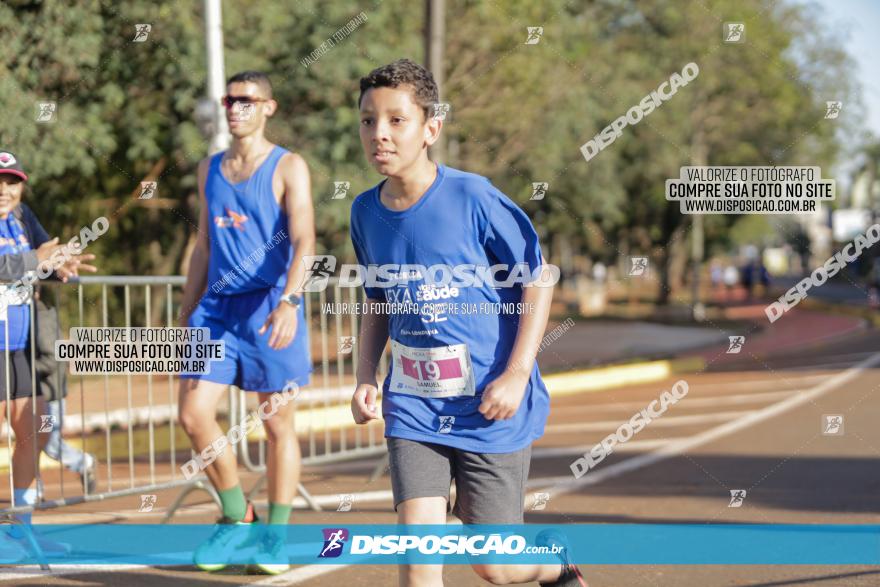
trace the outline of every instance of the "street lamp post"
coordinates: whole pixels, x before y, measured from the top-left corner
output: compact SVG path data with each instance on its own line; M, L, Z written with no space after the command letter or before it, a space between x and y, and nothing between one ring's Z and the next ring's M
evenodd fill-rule
M209 130L210 134L209 155L229 148L230 138L226 119L220 101L225 91L225 76L222 23L221 0L204 0L206 36L207 66L207 93L206 104L210 102L211 125ZM207 113L208 108L203 108L203 112Z

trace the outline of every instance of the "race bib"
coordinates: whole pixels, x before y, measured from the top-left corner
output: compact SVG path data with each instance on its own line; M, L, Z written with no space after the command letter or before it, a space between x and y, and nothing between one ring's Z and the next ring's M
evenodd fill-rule
M441 398L476 395L470 355L467 344L460 344L427 348L408 347L392 339L391 344L393 365L389 391L429 398Z

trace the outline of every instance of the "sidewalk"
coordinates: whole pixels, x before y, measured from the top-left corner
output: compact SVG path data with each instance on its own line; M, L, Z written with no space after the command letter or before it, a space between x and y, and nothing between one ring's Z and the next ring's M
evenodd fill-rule
M549 343L537 358L542 374L613 364L673 358L693 350L727 343L728 334L711 325L699 326L670 325L643 321L608 320L587 320L577 322L554 342ZM552 332L558 323L549 323L544 336Z

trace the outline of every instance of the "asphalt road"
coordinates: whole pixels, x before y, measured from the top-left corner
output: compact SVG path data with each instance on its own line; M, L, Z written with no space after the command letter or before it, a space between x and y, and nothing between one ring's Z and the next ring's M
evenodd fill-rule
M749 354L748 341L739 356L718 356L704 372L682 375L663 382L554 399L545 437L536 443L528 493L545 492L551 494L543 509L535 509L527 502L526 521L534 523L880 523L880 428L875 424L880 411L880 333L868 330L834 342L832 346L771 357ZM17 585L162 585L166 587L213 585L345 585L349 587L396 585L396 569L389 566L311 566L297 567L278 577L247 576L234 569L211 575L188 568L133 568L122 569L56 568L52 576L31 568L9 568L0 574L0 582ZM782 585L865 586L880 584L880 567L842 566L599 566L583 567L591 587L772 586ZM324 524L394 523L387 475L371 483L367 479L375 460L310 469L303 478L312 493L325 497L325 512L294 511L292 522ZM571 475L568 464L680 378L687 381L690 393L577 483ZM177 493L163 492L153 513L137 513L136 496L39 515L44 522L69 522L101 519L155 523ZM192 494L192 505L179 512L176 522L209 522L218 513L200 494ZM447 566L445 584L458 586L485 585L468 567ZM843 435L823 435L823 416L830 414L844 415ZM729 508L731 488L748 490L742 508ZM351 512L335 512L339 493L354 494ZM247 475L245 485L255 482L255 475Z

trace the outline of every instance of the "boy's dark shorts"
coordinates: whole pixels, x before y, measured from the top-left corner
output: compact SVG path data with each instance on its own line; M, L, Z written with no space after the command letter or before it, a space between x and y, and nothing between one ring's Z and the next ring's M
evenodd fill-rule
M522 524L526 482L528 478L531 455L531 445L512 453L473 453L442 445L397 438L387 438L395 510L402 501L420 497L445 497L449 511L450 482L454 479L456 483L456 501L451 511L465 524Z

